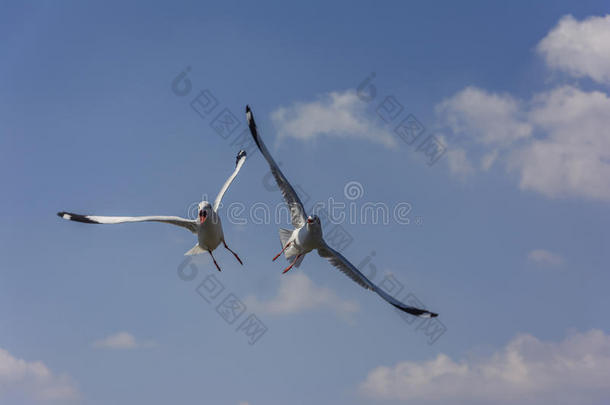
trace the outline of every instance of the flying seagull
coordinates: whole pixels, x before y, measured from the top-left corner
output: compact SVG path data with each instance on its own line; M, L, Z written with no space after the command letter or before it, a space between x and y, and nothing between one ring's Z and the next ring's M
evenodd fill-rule
M388 294L373 283L366 277L340 253L328 246L324 239L320 220L316 215L308 216L299 197L284 175L270 154L259 135L252 111L249 106L246 106L246 115L250 131L258 148L266 159L274 177L290 210L292 224L295 230L279 229L279 235L283 249L273 258L273 262L283 253L291 263L282 273L288 272L293 266L299 267L305 255L315 249L321 257L327 258L332 265L336 267L361 286L375 292L393 306L407 313L424 318L436 317L438 314L404 304Z
M242 150L237 155L235 169L231 175L226 181L217 196L213 205L206 201L201 201L198 205L198 220L194 220L173 216L150 216L126 217L83 215L66 212L59 212L57 215L64 219L79 222L93 224L115 224L131 222L161 222L179 226L187 229L198 236L198 242L194 247L185 253L185 255L194 255L207 252L209 253L218 271L222 271L211 252L219 246L222 241L225 248L233 254L239 263L243 265L243 263L237 254L227 246L224 235L220 218L217 212L222 199L225 193L237 175L246 160L246 152Z

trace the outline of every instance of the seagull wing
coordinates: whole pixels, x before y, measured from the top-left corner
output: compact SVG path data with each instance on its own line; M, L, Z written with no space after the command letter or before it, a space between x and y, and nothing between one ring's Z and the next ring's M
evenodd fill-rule
M302 203L297 194L273 159L259 135L252 111L249 106L246 106L246 114L249 128L256 144L268 163L272 173L281 191L283 196L291 211L291 222L295 228L301 228L305 224L307 217Z
M236 158L236 166L234 171L224 184L222 188L215 199L213 207L214 211L218 211L217 210L225 193L237 175L244 163L246 159L246 152L242 149L238 154Z
M436 317L438 314L404 304L388 294L380 288L374 284L365 276L341 254L325 244L324 246L318 249L318 253L320 256L328 259L330 263L344 273L354 281L363 287L374 291L390 304L404 312L424 318Z
M174 216L150 216L128 217L124 216L120 217L112 216L103 216L83 215L66 212L59 212L57 215L65 219L83 223L98 224L115 224L133 222L159 222L171 224L185 228L196 234L198 226L197 221Z

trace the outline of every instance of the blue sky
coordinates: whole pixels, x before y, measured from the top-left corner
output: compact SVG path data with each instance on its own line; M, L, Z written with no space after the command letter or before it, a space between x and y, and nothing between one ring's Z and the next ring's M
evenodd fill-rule
M608 243L610 187L610 60L610 17L603 1L476 3L371 2L286 4L114 3L95 5L73 2L4 2L0 16L0 42L4 57L0 69L0 175L4 192L0 204L0 371L0 399L7 404L71 403L94 404L169 403L260 404L543 403L607 403L610 393L603 379L610 370ZM214 253L224 272L216 273L208 256L196 257L196 279L183 281L177 269L196 239L182 229L161 224L94 226L62 221L54 214L61 210L102 215L188 215L189 207L206 195L212 200L233 168L246 103L253 107L261 133L289 180L318 201L382 203L391 208L408 202L410 224L345 222L340 225L351 241L342 251L355 265L369 259L365 273L376 269L374 281L394 280L402 283L401 299L410 294L439 314L445 333L430 338L421 324L407 321L377 296L362 289L312 252L300 268L283 275L284 262L270 262L278 250L277 228L287 223L260 223L245 214L246 225L229 219L229 204L276 207L282 196L265 186L266 161L253 151L225 197L222 217L228 244L245 260L243 268L222 248ZM393 129L410 113L446 151L432 166L425 154L403 141ZM247 308L231 325L195 290L211 274L224 288L217 299L234 294ZM225 107L242 122L226 140L212 128L213 118ZM254 313L268 329L252 346L238 325ZM205 89L219 104L206 118L196 114L190 103ZM192 91L181 97L172 90L173 80L187 68ZM371 102L356 88L374 71L375 98ZM401 112L389 125L378 115L380 105ZM363 195L354 201L343 193L347 183L355 181Z

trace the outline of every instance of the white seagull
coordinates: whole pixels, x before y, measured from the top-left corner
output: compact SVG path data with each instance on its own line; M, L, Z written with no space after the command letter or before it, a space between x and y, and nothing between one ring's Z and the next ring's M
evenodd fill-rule
M259 135L250 106L246 106L246 114L249 128L256 144L268 163L275 179L291 212L291 221L295 230L279 229L279 235L283 249L273 258L273 262L283 253L291 263L282 273L288 272L293 266L299 267L306 254L316 249L321 257L327 258L329 262L361 286L375 292L393 306L407 313L424 318L436 317L438 314L404 304L391 296L374 284L342 255L330 247L324 240L320 220L316 215L307 216L304 207L297 194L273 159Z
M194 247L185 253L185 255L194 255L207 252L209 253L218 271L222 271L211 253L222 242L225 248L231 252L239 262L243 265L242 261L236 253L227 246L224 235L220 218L217 212L223 196L237 175L246 160L246 152L242 150L238 154L236 160L236 166L234 171L224 184L216 198L213 205L206 201L201 201L198 205L198 220L187 219L175 216L149 216L127 217L83 215L66 212L59 212L57 215L65 219L84 223L95 224L115 224L131 222L145 222L149 221L166 223L176 225L187 229L198 236L198 242Z

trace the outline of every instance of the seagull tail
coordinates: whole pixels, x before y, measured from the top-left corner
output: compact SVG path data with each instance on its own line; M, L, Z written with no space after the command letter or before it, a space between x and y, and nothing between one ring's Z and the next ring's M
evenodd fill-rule
M185 257L187 255L195 255L207 252L208 251L204 249L199 246L199 244L196 244L195 246L185 253Z

